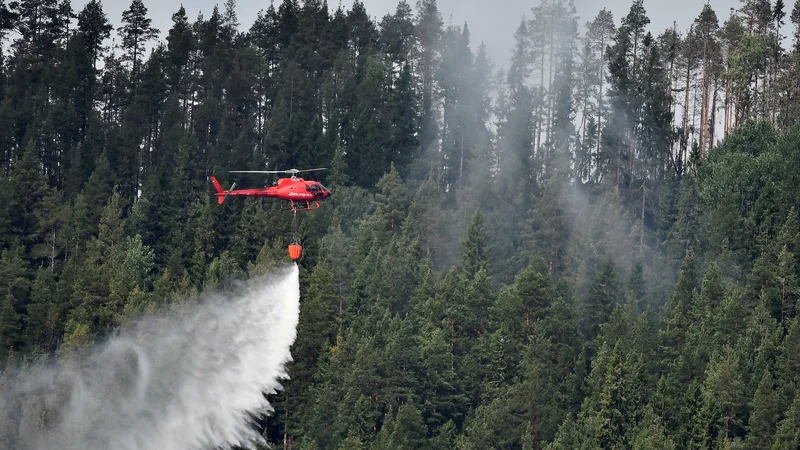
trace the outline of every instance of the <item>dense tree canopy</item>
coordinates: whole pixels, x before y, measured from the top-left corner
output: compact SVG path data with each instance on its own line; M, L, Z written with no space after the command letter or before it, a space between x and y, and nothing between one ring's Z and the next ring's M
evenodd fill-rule
M747 0L726 19L704 4L693 23L652 34L642 0L619 19L605 8L595 18L578 18L571 0L542 1L518 24L511 60L497 67L482 44L472 43L468 24L446 26L435 0L400 1L395 12L373 22L361 1L333 10L322 0L282 0L262 11L248 31L240 29L233 1L191 20L181 6L169 30L154 29L145 2L133 0L115 30L98 0L75 12L67 0L23 0L0 5L0 38L9 50L0 55L0 361L8 376L22 360L63 358L102 340L126 322L185 296L217 288L286 262L292 222L273 200L231 199L217 207L209 177L240 186L270 183L260 177L229 175L228 170L329 166L321 180L335 192L320 210L299 214L297 232L303 241L301 318L285 391L270 397L276 412L261 423L266 440L300 449L335 448L796 448L800 440L800 304L800 1ZM0 442L13 443L17 432L13 423L2 423Z

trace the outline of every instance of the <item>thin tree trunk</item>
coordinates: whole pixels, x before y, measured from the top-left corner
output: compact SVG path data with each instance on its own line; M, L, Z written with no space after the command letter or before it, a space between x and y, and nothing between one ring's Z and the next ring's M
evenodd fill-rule
M709 77L708 42L708 36L705 35L703 45L703 69L701 109L700 141L700 154L705 156L706 135L708 115L708 104L709 86L710 82Z
M459 170L458 185L461 186L462 182L463 173L464 157L464 134L463 129L460 138L460 163Z
M283 440L284 450L288 450L290 449L288 433L287 431L288 427L289 411L287 405L286 412L286 413L284 421L284 429ZM288 395L284 389L284 398L288 397Z
M692 109L691 126L694 128L692 132L692 140L696 139L696 133L698 132L696 124L697 122L698 97L697 93L698 85L697 79L698 77L696 73L694 77L693 90ZM703 88L700 86L701 90ZM702 96L702 90L701 93Z
M678 79L678 74L675 68L675 55L674 52L670 58L669 71L669 95L677 89ZM675 101L671 101L672 117L672 126L675 127L675 119L677 116L677 109L679 102ZM675 142L673 141L670 146L670 160L673 160L675 149ZM675 42L677 47L677 22L673 21L673 30ZM678 142L678 149L680 152L680 142ZM663 171L666 173L666 163Z
M683 131L683 141L681 144L681 160L682 166L686 160L685 158L688 147L689 105L690 76L691 74L691 62L687 62L687 68L685 84L685 93L683 117L682 125Z
M725 90L724 109L724 117L723 134L723 138L726 136L729 128L730 106L730 82L726 79L724 90Z
M639 256L640 260L643 256L643 248L644 244L643 240L644 236L644 229L645 207L645 203L646 189L644 181L642 184L642 194L641 217L641 225L640 240L639 247L640 245Z
M622 137L618 138L618 149L616 173L616 185L617 195L619 195L620 191L620 178L621 156L621 149L622 145L621 138Z
M342 291L341 287L343 283L341 271L338 271L337 276L339 282L337 286L338 294L338 319L339 325L336 340L337 346L340 342L342 337L343 317L343 298Z
M714 78L714 87L712 96L711 118L709 126L709 135L710 139L708 142L708 147L709 151L714 146L715 140L716 118L717 103L718 91L718 78L716 75Z
M444 102L443 107L442 130L441 144L440 151L444 154L447 136L448 130L448 113L450 102L449 95L449 90L445 89ZM445 157L447 155L442 155Z
M706 153L706 141L708 118L708 102L709 90L708 75L704 74L703 81L701 105L700 141L700 153L704 156ZM704 69L705 72L708 69Z
M770 63L767 67L767 73L765 83L765 114L772 122L773 96L773 92L772 85L774 77L774 60L770 57Z
M534 153L538 153L539 149L541 145L542 135L542 117L541 111L539 106L535 106L534 109L536 111L537 135L535 139L535 144ZM541 58L540 62L541 66L540 73L540 86L544 87L545 65L545 46L544 39L542 39L541 52ZM541 100L539 101L540 105L541 105Z
M599 169L600 161L602 127L602 115L603 107L604 85L605 61L605 32L601 32L600 53L599 80L599 95L598 100L597 123L596 155L597 159L596 165ZM599 175L599 170L598 171L598 177Z
M636 140L637 138L635 129L638 118L636 115L639 111L634 111L635 116L630 118L633 122L631 132L630 130L629 155L629 191L632 190L632 186L634 177L634 156L636 149ZM638 54L638 44L639 36L638 31L634 37L633 60L631 81L633 86L636 86L638 81L636 75L638 72L637 62Z
M450 319L451 337L451 371L454 371L454 362L455 348L454 350L455 342L454 320L453 318Z
M585 142L587 134L586 126L588 109L588 95L585 95L583 101L581 118L580 133L581 143ZM583 74L582 84L584 92L588 94L588 71L585 65L583 65ZM586 39L586 43L589 48L589 54L591 54L590 41L587 37Z
M555 29L551 22L550 45L549 64L548 87L547 91L548 93L548 102L547 121L546 132L549 139L552 131L553 110L554 100L554 94L552 90L553 70L555 64L554 59L555 35Z
M787 287L786 278L784 275L781 279L782 289L782 315L781 321L784 325L788 317L788 302Z
M760 109L758 91L759 93L759 76L760 75L756 74L755 79L755 87L753 91L753 98L751 102L751 106L748 109L752 108L754 118L759 119L759 111Z
M632 191L632 187L634 178L634 170L635 166L634 159L636 148L636 142L637 136L636 138L635 132L631 132L630 140L629 145L629 191Z
M49 268L51 272L53 271L54 267L55 259L56 237L56 230L54 227L53 232L53 238L51 247L50 266Z

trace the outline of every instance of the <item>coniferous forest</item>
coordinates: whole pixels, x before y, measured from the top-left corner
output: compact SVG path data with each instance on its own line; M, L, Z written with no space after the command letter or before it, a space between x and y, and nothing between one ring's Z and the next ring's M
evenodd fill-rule
M314 175L334 192L319 210L298 213L296 234L302 241L300 322L284 389L269 397L275 412L258 424L274 446L297 449L628 449L797 449L800 445L800 41L800 1L746 0L731 14L700 4L693 23L652 31L642 0L634 0L624 17L602 8L595 17L578 18L571 0L536 0L516 30L511 60L492 62L484 46L471 40L468 24L447 26L435 0L399 1L395 12L373 21L361 1L331 9L324 0L281 0L262 11L248 30L240 28L234 0L192 19L180 7L169 30L156 30L143 0L133 0L115 28L98 0L74 11L69 0L21 0L0 5L3 50L0 78L0 384L29 361L78 357L135 318L287 263L293 216L274 200L229 198L219 207L209 177L244 188L270 185L271 176L232 174L228 171L328 167ZM5 402L4 407L47 427L48 408ZM0 425L0 447L21 447L14 422Z

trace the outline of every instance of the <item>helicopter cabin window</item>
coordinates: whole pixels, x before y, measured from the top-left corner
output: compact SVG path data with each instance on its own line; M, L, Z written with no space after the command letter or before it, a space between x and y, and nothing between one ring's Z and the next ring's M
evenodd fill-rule
M319 191L320 188L319 187L317 184L315 184L311 186L311 189L315 192Z
M309 191L310 193L311 190L309 186L307 185L305 185L306 192L307 191Z

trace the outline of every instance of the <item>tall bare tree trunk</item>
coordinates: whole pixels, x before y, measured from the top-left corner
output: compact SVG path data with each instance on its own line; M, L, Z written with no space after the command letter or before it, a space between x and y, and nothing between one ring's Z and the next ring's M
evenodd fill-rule
M768 74L767 73L768 82L766 88L766 114L770 119L770 120L774 125L774 117L772 113L774 109L773 106L773 93L774 71L775 70L774 63L774 59L770 58L770 63L767 68Z
M689 95L690 85L691 65L690 61L687 65L687 69L685 83L685 90L684 107L682 125L685 142L681 144L681 164L685 163L688 146L689 107Z
M540 104L536 106L537 115L536 119L537 123L537 131L536 146L535 151L538 153L542 140L543 127L540 106L541 108L541 101ZM542 37L541 52L541 58L540 62L541 66L540 81L540 85L543 89L545 78L545 55L546 45Z
M634 178L634 157L636 149L636 135L632 131L629 144L629 191L632 191L632 187Z
M708 40L708 36L705 35L703 45L703 70L702 89L701 110L700 139L699 147L701 156L706 154L706 140L708 120L708 102L710 80L709 73Z
M602 115L603 107L604 85L605 61L605 33L601 33L599 76L599 91L597 117L597 134L596 151L597 159L596 166L600 167L600 159L602 128Z
M455 349L454 351L455 341L454 319L450 318L451 340L451 355L455 355ZM454 371L454 358L451 357L451 370Z
M768 119L770 115L769 109L770 107L770 86L771 80L772 64L768 63L765 70L764 78L762 88L762 93L763 99L762 104L763 118Z
M283 442L284 450L289 450L291 447L287 430L288 426L287 427L289 412L287 407L286 414L284 424L284 429Z
M56 230L54 226L53 231L52 238L51 251L49 269L52 272L54 268L55 260L56 237Z
M620 178L621 156L621 151L622 145L621 138L618 138L618 153L617 157L616 178L616 185L617 195L619 195L620 191Z
M711 118L709 126L709 135L710 139L708 142L708 146L709 150L714 147L715 140L716 118L717 103L718 91L718 76L715 75L714 80L714 88L712 93L712 97Z
M677 71L674 66L676 57L673 53L670 58L669 71L669 94L676 91L678 79ZM674 127L675 125L674 121L677 116L677 110L679 102L673 100L671 103L673 121L672 126ZM677 45L677 22L673 21L673 35ZM675 147L674 149L675 142L673 141L670 147L670 159L674 158ZM680 142L678 142L678 148L680 148ZM665 167L665 173L666 171L666 165Z
M551 16L550 29L549 55L548 84L547 93L548 91L548 103L546 133L549 139L551 135L552 131L554 96L552 89L553 71L556 64L554 60L554 53L556 37L555 36L556 27L555 18ZM553 14L555 10L555 7L549 12Z
M463 173L464 157L464 132L462 131L460 138L460 161L459 170L458 185L461 186L462 182Z
M708 109L709 85L707 73L704 73L702 90L701 109L700 138L700 153L704 156L706 153L706 141L708 121ZM705 68L703 72L707 72Z
M730 101L730 82L726 79L724 88L725 92L724 107L724 115L723 134L723 138L726 136L729 129L730 109L731 108Z
M642 184L642 194L641 217L641 223L640 242L639 244L640 248L639 253L639 257L642 258L643 256L643 249L644 245L643 241L644 237L644 229L645 207L646 189L644 181Z
M750 107L747 109L752 109L752 115L756 120L759 119L759 110L760 110L758 98L758 91L759 87L758 86L759 76L760 75L756 74L755 79L755 87L753 91L753 98ZM746 119L744 116L742 119Z

